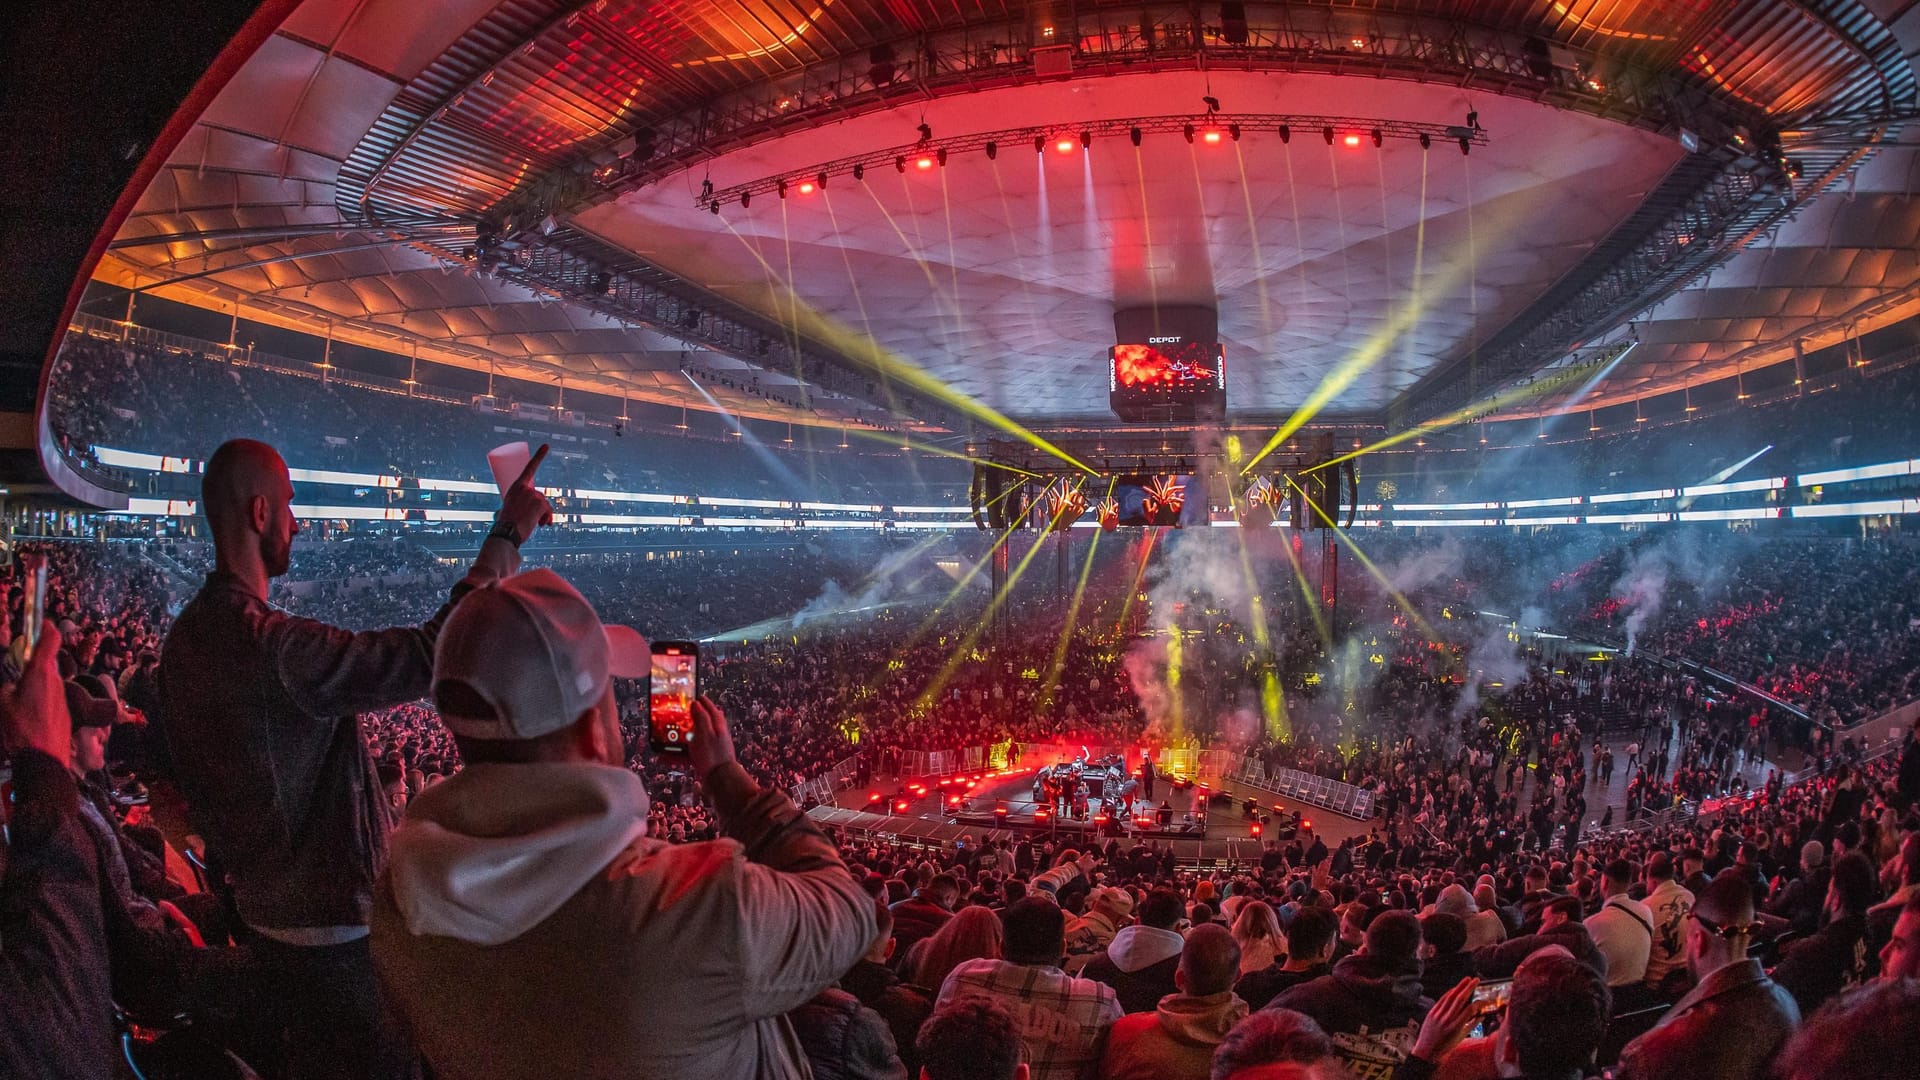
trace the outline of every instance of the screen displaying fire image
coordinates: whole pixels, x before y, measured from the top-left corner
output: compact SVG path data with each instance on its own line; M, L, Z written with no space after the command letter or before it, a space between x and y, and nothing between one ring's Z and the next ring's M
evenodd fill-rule
M1110 389L1149 393L1174 393L1215 390L1224 386L1223 363L1223 347L1216 343L1183 343L1158 345L1126 344L1116 345L1110 350L1111 366Z

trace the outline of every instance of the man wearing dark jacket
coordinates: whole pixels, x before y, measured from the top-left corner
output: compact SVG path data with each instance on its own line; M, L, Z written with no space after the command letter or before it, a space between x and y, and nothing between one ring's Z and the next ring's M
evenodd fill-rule
M874 946L839 981L839 988L851 994L885 1021L900 1058L910 1077L917 1077L920 1066L916 1045L918 1032L932 1011L933 991L904 982L886 963L897 950L892 912L884 903L876 902L878 929Z
M1119 929L1105 953L1096 957L1081 970L1081 976L1112 987L1124 1013L1153 1012L1161 998L1177 992L1176 973L1184 940L1175 929L1185 910L1183 897L1172 889L1160 888L1150 891L1140 907L1137 924Z
M285 1044L310 1076L402 1077L412 1069L412 1053L379 1003L367 941L375 880L393 823L356 714L423 698L430 689L434 645L444 622L462 597L517 570L519 545L549 516L548 503L533 484L544 446L504 494L502 508L472 567L441 609L422 626L355 633L291 615L268 603L270 580L287 572L296 525L292 508L293 489L285 461L266 443L235 439L217 449L206 465L201 501L215 542L216 569L177 620L163 647L160 673L173 766L193 824L228 875L258 968L249 994L251 1035L265 1044Z
M1435 912L1420 919L1423 957L1421 982L1423 994L1435 1000L1474 972L1472 955L1464 951L1466 939L1466 924L1464 918L1449 912Z
M887 1021L847 988L844 976L838 985L826 989L787 1015L809 1062L815 1080L907 1080L912 1074L900 1058L898 1037ZM871 965L885 972L883 962L892 945L891 924L887 907L877 902L878 927L872 945L856 966Z
M1867 911L1875 899L1875 875L1871 862L1861 852L1849 852L1835 862L1824 906L1830 923L1815 934L1791 946L1773 972L1772 979L1793 996L1803 1016L1809 1016L1831 997L1871 981L1878 972L1875 954L1868 941Z
M1598 948L1581 920L1582 906L1578 897L1562 896L1547 902L1541 909L1541 924L1538 932L1510 939L1502 943L1482 947L1473 953L1473 966L1481 977L1494 979L1510 977L1521 962L1530 954L1549 945L1561 945L1576 959L1589 965L1604 978L1608 970L1606 957Z
M1336 964L1331 974L1293 988L1277 996L1267 1009L1291 1009L1314 1019L1333 1039L1336 1051L1356 1075L1386 1075L1403 1061L1432 1002L1421 993L1419 951L1422 943L1419 920L1410 912L1390 909L1372 919L1360 950Z
M1234 992L1254 1010L1262 1009L1280 993L1328 974L1338 928L1338 918L1330 910L1314 906L1301 907L1287 929L1288 954L1264 968L1245 974L1235 985Z
M0 1003L0 1076L82 1080L112 1075L115 1057L102 860L93 834L82 820L77 784L69 768L72 732L55 660L62 640L51 624L45 629L20 681L0 689L0 738L12 760L14 797L6 855L0 875Z
M1619 1080L1757 1080L1764 1075L1801 1016L1791 996L1767 977L1758 960L1746 955L1755 914L1751 890L1737 874L1716 876L1698 896L1686 920L1684 956L1696 983L1650 1030L1626 1046L1615 1074Z
M953 917L953 908L958 899L958 883L951 874L941 873L932 877L925 886L915 889L911 896L892 905L893 939L896 943L896 955L904 959L913 945L933 935Z

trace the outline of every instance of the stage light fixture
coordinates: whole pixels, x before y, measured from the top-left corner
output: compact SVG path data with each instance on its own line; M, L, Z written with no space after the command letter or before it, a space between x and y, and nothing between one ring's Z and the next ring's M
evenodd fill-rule
M997 143L993 141L988 141L985 145L984 149L987 157L990 161L997 159Z
M1322 130L1323 138L1327 145L1331 146L1335 138L1335 133L1332 126L1324 126Z
M1083 129L1080 133L1080 143L1083 149L1090 149L1093 135L1090 130Z
M917 128L922 143L926 143L932 140L933 134L930 125L923 121Z
M896 156L895 163L897 172L904 173L906 169L906 158L903 156Z
M751 192L743 192L741 196L740 203L742 208L745 209L750 205Z
M1220 131L1210 129L1204 133L1203 139L1208 145L1221 143L1222 135Z
M935 155L936 160L939 165L944 166L947 160L948 152L946 148L943 147L936 150Z
M1373 145L1377 149L1383 147L1383 133L1382 129L1376 127L1371 130L1370 135Z
M719 215L720 207L719 201L715 200L709 203L710 212L715 215Z
M1241 129L1238 123L1228 125L1228 132L1231 139L1235 142L1240 141L1241 135Z
M935 160L931 157L922 155L916 161L916 167L922 170L932 169Z
M787 196L787 183L784 179L777 181L776 191L780 199L784 200Z
M1469 136L1461 136L1458 141L1462 155L1467 156L1470 154L1471 140Z
M1063 154L1072 152L1075 144L1070 138L1062 137L1056 141L1055 147L1058 152Z
M1196 130L1192 124L1186 124L1183 129L1183 133L1186 141L1190 144L1194 143Z
M828 174L823 170L816 175L816 187L823 189L827 184Z
M864 181L865 169L863 164L856 163L852 168L851 173L853 177L856 181Z
M1352 148L1357 148L1361 143L1360 135L1351 133L1344 136L1343 141L1345 146Z
M799 193L803 195L809 195L813 193L815 189L815 184L811 181L802 181L798 187Z
M1290 125L1282 123L1278 128L1278 134L1283 144L1290 144L1291 134Z
M1419 136L1419 144L1424 151L1430 149L1431 145L1431 136L1427 133L1421 133Z
M1036 135L1033 139L1033 146L1036 153L1043 153L1046 141L1044 135Z
M1142 130L1136 126L1129 129L1129 135L1132 145L1136 147L1140 146L1142 142L1143 136Z

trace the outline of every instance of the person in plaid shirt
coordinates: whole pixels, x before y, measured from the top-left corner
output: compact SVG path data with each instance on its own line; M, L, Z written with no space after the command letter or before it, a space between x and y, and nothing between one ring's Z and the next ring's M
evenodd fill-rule
M953 970L940 989L935 1011L962 1000L985 999L1009 1011L1023 1038L1032 1080L1095 1080L1110 1028L1123 1014L1113 990L1103 984L1065 974L1059 967L1065 952L1065 915L1045 896L1028 896L1003 911L1006 959L969 960Z

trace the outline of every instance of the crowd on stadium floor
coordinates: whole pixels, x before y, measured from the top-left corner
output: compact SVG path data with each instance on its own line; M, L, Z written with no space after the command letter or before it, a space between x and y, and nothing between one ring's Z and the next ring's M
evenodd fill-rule
M1895 1075L1859 1054L1860 1034L1920 1030L1920 741L1864 764L1840 753L1800 784L1772 780L1704 815L1633 829L1586 829L1588 793L1618 768L1638 809L1723 790L1769 739L1755 715L1652 663L1532 665L1517 682L1465 709L1421 661L1388 665L1363 712L1378 728L1363 745L1304 695L1291 738L1248 747L1268 764L1310 768L1373 787L1380 813L1369 835L1329 846L1309 832L1267 844L1258 865L1193 871L1160 845L1112 839L1089 848L985 836L950 848L817 830L782 790L856 747L878 768L906 751L1012 739L1141 740L1151 723L1109 638L1072 636L1020 603L1004 640L909 611L716 653L691 756L648 754L624 678L637 674L582 595L549 570L522 574L518 550L546 509L529 481L509 490L498 525L463 576L434 579L445 608L391 612L400 628L356 633L286 616L265 602L294 560L286 481L276 459L244 446L208 475L219 563L192 604L170 620L163 576L131 545L51 544L20 552L50 560L44 649L7 663L0 712L15 787L0 936L1 985L0 1058L17 1075L107 1076L115 1049L111 1001L139 1025L188 1026L138 1054L234 1051L267 1076L414 1075L423 1056L436 1075L1014 1076L1574 1076L1611 1066L1619 1076ZM1799 556L1749 558L1739 587L1794 603ZM1862 587L1833 591L1831 624L1864 627L1890 617L1861 560ZM1760 647L1829 662L1824 633L1786 617ZM386 594L364 591L299 598L316 615L374 616ZM1846 676L1889 687L1901 652L1847 651ZM729 622L768 581L745 572L708 591ZM645 610L645 591L597 582L607 620ZM307 563L316 579L378 566L382 556L338 552ZM17 577L0 584L10 639L24 637L27 601ZM184 810L196 875L161 822L167 799ZM1617 764L1598 724L1624 712L1629 751ZM1120 595L1088 597L1103 624Z

